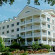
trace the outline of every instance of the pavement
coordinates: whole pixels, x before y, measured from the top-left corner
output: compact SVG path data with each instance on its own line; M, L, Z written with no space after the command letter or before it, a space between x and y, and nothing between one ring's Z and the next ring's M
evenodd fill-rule
M55 52L49 52L49 53L37 54L28 54L31 55L55 55Z

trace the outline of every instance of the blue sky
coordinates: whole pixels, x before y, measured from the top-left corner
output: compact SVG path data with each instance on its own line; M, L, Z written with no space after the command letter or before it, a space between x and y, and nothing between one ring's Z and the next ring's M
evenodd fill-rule
M11 19L15 16L16 17L23 9L27 4L27 0L15 0L15 3L14 1L13 5L10 6L9 4L4 4L4 5L0 7L0 21L8 20L8 18L12 18ZM49 4L42 2L44 1L40 1L41 3L40 7L39 5L34 5L33 2L35 0L31 0L31 4L28 6L30 6L40 9L44 9L42 10L47 9L55 9L55 5L53 6L47 5Z

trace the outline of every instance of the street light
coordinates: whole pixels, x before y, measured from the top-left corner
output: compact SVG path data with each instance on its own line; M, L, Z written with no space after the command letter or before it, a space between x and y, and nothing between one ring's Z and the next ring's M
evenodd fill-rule
M18 39L19 41L19 47L20 45L20 39Z

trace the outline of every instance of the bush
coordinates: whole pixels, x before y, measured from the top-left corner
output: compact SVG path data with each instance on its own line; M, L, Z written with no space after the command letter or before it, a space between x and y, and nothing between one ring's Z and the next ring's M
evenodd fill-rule
M10 49L9 51L11 52L16 50L12 48L11 48Z
M9 49L11 48L7 47L3 50L6 51L7 51L7 52L11 50Z
M0 54L2 55L14 55L12 53L6 52L4 53Z
M13 42L13 43L10 47L10 48L15 49L16 49L20 48L19 44L15 42Z
M27 55L29 53L24 52L26 53L22 53L19 55Z

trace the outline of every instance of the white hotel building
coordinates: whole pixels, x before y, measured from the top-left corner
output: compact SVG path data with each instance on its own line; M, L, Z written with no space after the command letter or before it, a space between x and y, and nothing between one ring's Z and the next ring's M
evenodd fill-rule
M0 35L4 40L6 46L10 46L11 44L11 40L14 39L15 39L19 36L23 38L24 38L25 42L24 40L25 44L26 45L30 45L34 42L38 40L39 43L48 44L52 46L55 46L55 18L54 14L55 16L55 11L53 9L45 10L40 10L36 8L30 6L26 6L20 13L16 18L7 20L3 22L0 23Z

